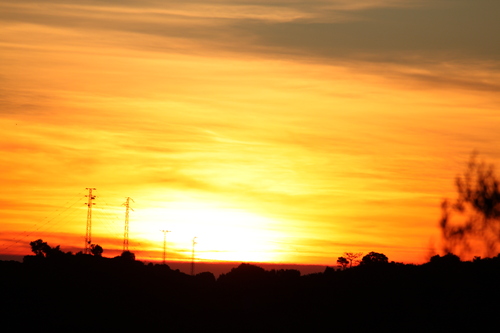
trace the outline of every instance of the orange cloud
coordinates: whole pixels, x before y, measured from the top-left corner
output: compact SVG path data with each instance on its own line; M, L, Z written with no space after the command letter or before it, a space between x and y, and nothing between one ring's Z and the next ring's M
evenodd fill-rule
M477 50L470 49L471 36L440 46L438 40L456 32L439 31L442 9L425 0L409 11L401 1L366 1L353 4L343 1L320 1L303 4L280 1L271 6L259 0L246 5L234 2L215 5L184 2L166 4L130 2L122 4L88 1L81 3L46 2L46 7L1 3L0 23L4 32L0 44L0 71L1 181L4 187L0 195L3 239L9 252L23 253L29 241L40 238L65 248L79 248L86 222L85 187L96 187L95 237L116 254L120 251L123 234L123 201L127 195L137 200L130 228L135 250L148 258L161 257L162 229L177 229L169 234L172 258L189 258L192 237L199 236L199 260L261 260L329 264L345 251L383 251L391 260L420 262L428 255L428 239L437 233L440 199L453 194L453 179L472 150L477 149L495 162L500 160L498 149L498 65L495 55L480 38ZM427 44L422 41L428 33L422 25L410 25L425 13L435 13L430 19L439 35ZM72 206L60 219L45 218ZM452 9L462 16L467 5L459 8ZM387 28L400 27L405 34ZM476 33L486 26L474 27ZM409 21L403 24L399 15Z

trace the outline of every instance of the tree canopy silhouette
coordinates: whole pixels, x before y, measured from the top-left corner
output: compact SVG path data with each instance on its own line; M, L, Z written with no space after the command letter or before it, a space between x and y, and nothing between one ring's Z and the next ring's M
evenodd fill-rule
M34 254L38 257L46 257L47 254L50 250L51 249L49 245L41 239L40 239L30 242L31 249Z
M96 244L91 244L91 246L90 250L93 255L97 257L102 257L102 253L104 252L103 248L100 245Z
M381 264L388 263L388 257L381 253L374 252L372 251L363 257L360 263L360 265L366 265Z
M439 265L455 265L461 263L461 261L459 257L451 253L447 253L449 254L443 255L445 256L435 255L431 257L429 262L430 264ZM476 261L478 260L477 258Z
M485 256L492 256L498 252L498 245L500 241L500 190L499 181L495 173L494 166L477 161L477 155L473 154L463 175L456 178L457 199L452 203L446 198L442 203L442 216L440 223L444 244L443 248L446 253L452 252L464 255L476 250L481 250Z
M349 260L341 256L342 257L338 257L337 261L337 265L341 267L342 269L346 269L349 264Z
M135 261L135 254L127 250L121 253L120 258L127 261Z

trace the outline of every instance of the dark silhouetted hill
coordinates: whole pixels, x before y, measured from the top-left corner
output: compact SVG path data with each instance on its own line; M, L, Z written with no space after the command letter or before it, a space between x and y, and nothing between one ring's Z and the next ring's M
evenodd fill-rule
M346 269L342 271L327 267L323 273L302 275L296 270L269 270L250 264L242 264L216 279L212 273L205 272L190 276L164 265L143 263L128 256L109 258L80 254L58 254L54 256L26 256L24 262L0 261L0 282L3 308L1 312L3 331L70 332L160 331L187 332L201 331L236 332L362 331L371 332L443 332L471 330L478 331L496 323L498 308L497 301L500 295L500 258L477 259L472 262L462 262L451 255L433 257L430 262L423 265L408 265L374 259L368 264Z

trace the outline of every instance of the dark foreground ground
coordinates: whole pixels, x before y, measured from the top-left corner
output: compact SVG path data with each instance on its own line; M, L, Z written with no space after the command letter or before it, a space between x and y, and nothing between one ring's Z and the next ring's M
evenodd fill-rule
M24 263L0 260L1 332L261 332L453 332L497 330L500 305L500 258L461 262L443 257L436 258L431 262L420 266L389 263L361 266L341 271L328 268L322 273L302 275L296 270L266 270L258 266L243 264L217 279L210 273L201 273L193 277L163 265L146 265L141 262L119 258L110 259L81 255L55 259L27 256Z

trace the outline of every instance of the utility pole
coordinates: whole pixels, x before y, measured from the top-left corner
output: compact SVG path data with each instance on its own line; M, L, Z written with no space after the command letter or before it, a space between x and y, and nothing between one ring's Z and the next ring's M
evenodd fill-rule
M194 272L195 258L195 244L197 244L197 242L195 241L197 237L194 237L192 241L192 258L191 271L191 275L194 276Z
M129 239L129 210L133 210L130 206L130 201L131 199L134 203L135 202L132 198L128 197L126 198L126 202L122 205L126 207L125 220L124 240L123 243L123 252L128 251Z
M164 233L163 251L163 263L165 266L166 262L166 236L168 232L172 232L168 230L159 230Z
M84 254L90 254L91 236L92 213L92 206L96 204L91 201L97 197L92 194L92 190L96 190L96 188L87 188L85 189L89 191L89 194L85 196L88 197L88 202L85 204L88 206L87 217L86 232L85 241Z

